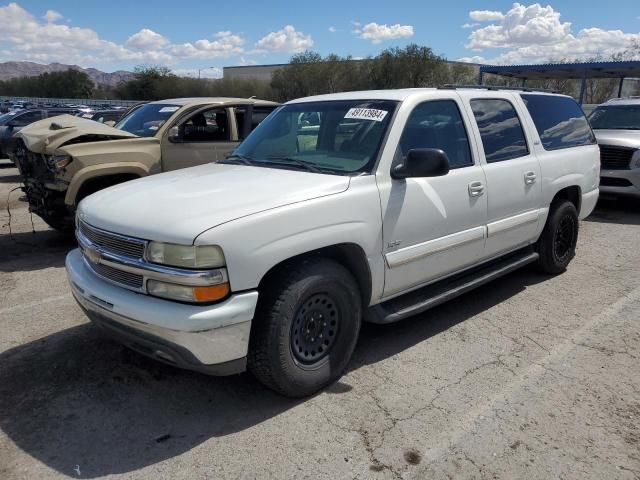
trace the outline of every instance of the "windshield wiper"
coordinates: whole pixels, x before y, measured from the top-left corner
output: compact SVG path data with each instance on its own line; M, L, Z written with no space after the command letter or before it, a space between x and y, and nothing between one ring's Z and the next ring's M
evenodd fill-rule
M248 156L241 154L231 154L227 156L221 161L217 163L224 163L227 161L232 161L236 160L246 165L252 166L254 161L254 159Z
M294 164L314 173L326 173L327 170L333 170L325 168L324 170L318 167L312 162L310 162L290 157L282 156L268 156L269 163L284 165Z

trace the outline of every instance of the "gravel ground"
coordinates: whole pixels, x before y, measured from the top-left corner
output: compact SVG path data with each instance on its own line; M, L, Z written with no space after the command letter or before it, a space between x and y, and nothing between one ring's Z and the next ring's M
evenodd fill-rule
M227 378L214 378L175 369L141 357L104 338L89 325L68 291L63 265L65 253L74 246L34 216L33 226L19 190L10 194L12 237L8 230L7 195L19 180L15 168L0 169L0 417L0 479L123 476L130 478L320 478L333 479L368 478L640 479L640 205L627 202L602 202L592 216L582 223L577 255L567 272L552 279L524 269L420 316L389 326L365 325L349 371L337 384L309 399L294 402L271 393L246 374Z

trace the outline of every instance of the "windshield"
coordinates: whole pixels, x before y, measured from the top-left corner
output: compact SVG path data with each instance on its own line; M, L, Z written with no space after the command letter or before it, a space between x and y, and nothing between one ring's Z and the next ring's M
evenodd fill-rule
M331 101L290 104L281 107L264 120L234 152L227 162L240 160L253 165L278 168L299 169L322 173L347 174L371 171L375 162L384 137L396 107L397 103L392 101L370 100L351 100L347 101Z
M640 105L619 105L615 106L599 106L592 112L589 118L591 125L593 129L627 129L636 130L640 129Z
M157 131L181 106L170 104L160 104L154 103L152 104L146 104L134 109L127 115L120 120L114 127L143 137L154 136Z

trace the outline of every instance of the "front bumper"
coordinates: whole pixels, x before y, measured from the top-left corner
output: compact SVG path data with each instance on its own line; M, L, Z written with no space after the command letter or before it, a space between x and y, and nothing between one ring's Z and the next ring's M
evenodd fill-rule
M600 191L604 194L626 196L630 196L640 198L640 169L636 168L637 169L625 170L601 170L600 179Z
M180 367L216 375L227 375L241 372L245 369L251 323L258 300L258 291L253 291L234 295L219 304L207 306L188 305L139 294L111 284L99 278L87 267L80 251L76 248L67 255L66 268L73 295L86 314L95 324L122 343L141 353L167 363Z

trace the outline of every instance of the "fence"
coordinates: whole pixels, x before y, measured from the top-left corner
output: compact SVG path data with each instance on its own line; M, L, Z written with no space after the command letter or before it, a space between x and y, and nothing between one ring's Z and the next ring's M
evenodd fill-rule
M35 104L68 104L94 106L105 104L128 107L139 103L139 101L131 100L99 99L81 99L59 98L29 97L5 96L0 96L0 102L7 102L20 103L29 102Z

